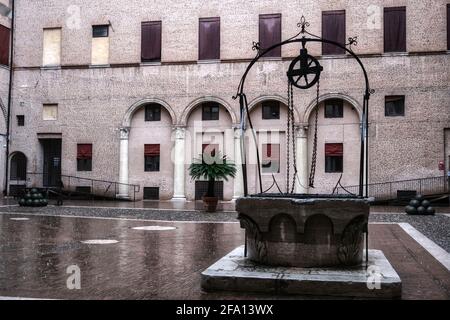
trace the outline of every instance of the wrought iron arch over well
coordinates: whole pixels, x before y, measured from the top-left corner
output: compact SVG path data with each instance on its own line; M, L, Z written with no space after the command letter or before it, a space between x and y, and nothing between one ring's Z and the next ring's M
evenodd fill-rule
M258 145L252 123L249 110L249 105L245 91L245 82L248 74L255 63L273 49L289 44L298 43L301 45L300 54L292 60L287 72L288 84L288 116L286 136L287 136L287 168L286 191L284 195L293 194L297 171L295 164L295 149L294 128L293 87L301 89L308 89L315 85L317 86L317 106L319 101L319 90L320 76L323 69L318 60L314 57L308 54L307 47L307 43L326 43L339 47L355 59L361 68L364 78L365 89L363 95L360 143L360 147L359 194L353 196L362 197L368 197L367 178L368 180L368 161L367 157L368 149L368 123L369 101L370 96L374 91L370 89L368 77L366 70L361 60L352 50L352 46L357 45L357 37L348 38L348 43L343 45L337 42L321 38L305 30L309 25L303 16L297 26L301 29L299 33L288 39L263 50L258 43L253 43L253 48L257 53L255 57L248 65L240 81L237 92L233 99L239 98L240 108L240 115L242 167L244 181L244 196L248 195L246 158L244 140L244 132L247 125L247 120L252 133L257 152L257 160L260 194L264 193L262 188L261 173ZM317 107L316 110L316 120L314 142L309 185L314 187L314 180L317 145ZM289 169L290 165L290 155L292 154L294 166L294 172L291 180Z

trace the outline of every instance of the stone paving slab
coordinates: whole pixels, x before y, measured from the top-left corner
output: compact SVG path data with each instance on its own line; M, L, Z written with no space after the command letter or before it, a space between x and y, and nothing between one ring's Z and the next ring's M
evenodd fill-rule
M219 292L206 292L201 290L201 272L232 250L244 243L244 234L238 223L204 223L160 221L149 221L134 219L83 217L47 215L43 213L18 214L11 213L0 213L0 297L15 297L65 299L271 299L328 299L322 296L278 295L267 293ZM450 299L450 273L397 224L370 224L369 248L382 250L402 280L402 299ZM74 264L81 268L81 290L70 290L66 287L67 267ZM176 229L161 231L148 231L132 229L149 225L175 227ZM85 244L81 242L90 239L110 239L119 241L113 244L99 245ZM29 218L24 220L14 218Z
M380 250L369 250L369 272L365 266L344 269L334 268L302 268L268 267L261 266L251 261L244 256L244 246L240 246L206 269L202 274L202 288L208 291L221 290L228 291L261 292L276 294L289 294L335 296L378 298L392 299L401 297L401 282L400 278L384 255ZM369 288L368 283L373 275L371 270L376 271L379 282L379 288Z

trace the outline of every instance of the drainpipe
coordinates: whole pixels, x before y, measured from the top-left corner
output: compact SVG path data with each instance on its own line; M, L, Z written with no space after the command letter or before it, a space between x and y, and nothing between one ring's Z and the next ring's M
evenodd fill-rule
M11 15L10 50L10 71L9 78L8 99L7 114L6 127L7 131L6 132L6 149L5 170L5 174L3 195L5 196L7 195L9 176L9 152L10 130L10 121L12 101L13 72L14 50L14 31L15 9L15 1L11 0Z

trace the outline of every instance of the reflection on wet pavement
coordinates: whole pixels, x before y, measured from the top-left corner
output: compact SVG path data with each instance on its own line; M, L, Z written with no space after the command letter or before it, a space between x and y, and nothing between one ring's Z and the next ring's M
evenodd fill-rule
M42 215L0 213L0 297L15 297L59 299L253 299L257 298L296 299L324 298L325 297L274 296L261 294L224 292L208 293L202 291L200 285L200 273L226 254L244 243L244 234L238 223L207 223L173 222L109 218L95 218L46 216ZM382 250L403 281L402 299L450 299L450 279L447 269L435 259L396 224L369 224L369 247ZM71 274L67 273L68 267L77 265L81 272L81 289L67 289L67 281ZM82 243L91 240L113 240L109 243L95 244ZM18 220L14 218L29 218Z
M238 224L165 223L159 222L153 225L177 227L176 229L159 231L134 230L135 227L152 225L152 222L111 219L92 219L39 216L26 216L31 219L27 221L14 221L9 219L15 215L0 214L0 296L13 296L50 298L105 299L172 299L201 298L205 295L200 288L200 272L221 257L243 242L243 234ZM67 290L66 282L69 275L65 270L71 265L79 265L81 272L81 290ZM92 239L109 239L119 241L114 244L84 244L80 241Z
M196 210L203 211L204 209L202 201L152 201L148 200L131 202L132 201L117 201L87 200L64 200L64 206L97 207L120 208L134 208L157 209L180 210ZM235 211L235 201L219 201L217 211ZM50 200L50 204L56 203L56 201Z

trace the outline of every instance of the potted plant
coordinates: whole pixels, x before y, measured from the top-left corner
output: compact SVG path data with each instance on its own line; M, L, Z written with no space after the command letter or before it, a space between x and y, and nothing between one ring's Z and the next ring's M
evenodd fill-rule
M194 161L189 168L189 173L193 181L194 180L205 178L208 182L207 192L202 198L206 212L215 212L218 204L218 198L215 194L215 181L219 179L223 179L227 182L229 177L235 177L236 172L236 168L235 164L228 161L227 157L218 152L214 155L203 156L199 159L194 159Z

